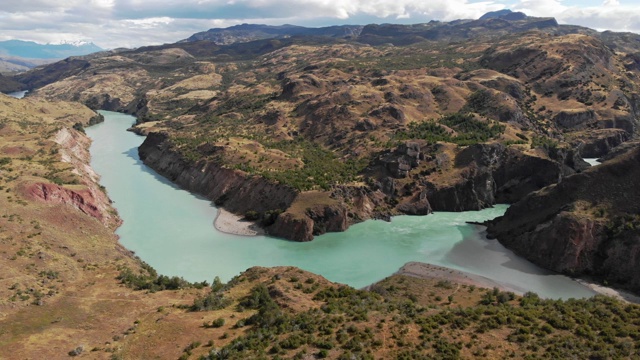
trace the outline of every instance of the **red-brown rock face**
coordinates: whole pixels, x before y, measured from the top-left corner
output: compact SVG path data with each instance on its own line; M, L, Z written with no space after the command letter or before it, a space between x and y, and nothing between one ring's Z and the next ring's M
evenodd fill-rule
M41 183L35 183L27 186L26 193L33 198L47 203L58 204L64 204L72 206L86 214L91 216L103 222L104 217L97 204L97 200L89 189L74 191L55 184Z

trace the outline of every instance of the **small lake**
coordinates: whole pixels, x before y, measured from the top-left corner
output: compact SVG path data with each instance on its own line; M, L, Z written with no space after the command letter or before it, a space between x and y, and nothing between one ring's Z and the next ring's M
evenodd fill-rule
M24 97L28 91L29 90L25 90L23 91L22 91L10 93L6 94L9 96L20 99Z
M549 298L589 297L595 293L570 278L548 272L515 255L497 242L485 239L482 227L466 224L466 221L482 221L502 215L508 206L502 205L480 211L457 213L442 212L422 217L404 216L394 217L391 222L370 220L350 227L348 231L323 235L308 243L298 243L264 236L248 237L230 235L217 231L212 224L218 210L207 200L180 189L142 163L138 156L137 148L145 138L126 131L136 120L131 116L102 110L106 122L85 129L93 141L91 149L93 167L102 176L101 184L105 186L124 223L117 231L122 244L163 274L170 276L181 276L192 281L212 280L216 275L225 281L253 266L295 266L321 275L330 280L361 288L392 274L408 261L419 261L453 268L484 276L523 291L532 291Z

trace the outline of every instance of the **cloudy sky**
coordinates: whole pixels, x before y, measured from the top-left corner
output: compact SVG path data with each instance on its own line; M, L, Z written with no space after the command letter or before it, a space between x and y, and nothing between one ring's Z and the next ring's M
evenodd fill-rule
M19 39L47 43L59 43L65 41L90 41L104 48L128 47L175 42L200 31L215 27L225 27L242 23L256 23L276 25L285 23L308 26L321 26L337 24L398 23L418 23L435 19L445 21L463 18L477 18L486 12L508 8L534 16L553 16L561 23L582 25L601 30L629 31L640 33L640 1L635 0L360 0L3 0L0 9L0 40Z

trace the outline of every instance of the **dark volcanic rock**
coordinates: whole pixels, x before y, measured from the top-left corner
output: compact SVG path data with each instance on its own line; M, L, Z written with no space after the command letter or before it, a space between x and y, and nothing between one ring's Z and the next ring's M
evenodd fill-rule
M358 122L355 127L355 130L362 131L364 132L374 130L378 127L376 123L371 121L370 119L363 119L365 120L358 121Z
M274 224L266 228L268 234L279 237L291 240L304 242L313 240L314 236L323 234L329 232L341 232L346 230L350 224L348 211L346 206L338 201L333 204L319 204L313 205L302 212L294 212L290 210L278 216Z
M527 16L525 13L519 12L514 12L507 14L500 17L502 19L512 21L524 20L528 17ZM557 23L553 25L557 25Z
M502 10L488 12L483 15L478 19L482 20L486 20L495 18L499 18L512 13L512 10L508 9L504 9Z
M101 114L96 114L96 115L89 119L87 126L91 126L94 125L104 122L104 116Z

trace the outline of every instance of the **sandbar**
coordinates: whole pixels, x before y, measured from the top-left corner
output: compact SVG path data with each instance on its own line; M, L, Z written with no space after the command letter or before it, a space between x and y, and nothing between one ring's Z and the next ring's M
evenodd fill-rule
M398 270L394 275L403 275L421 278L447 280L464 285L472 285L483 288L492 288L496 287L502 291L509 291L519 295L523 295L523 291L511 287L506 284L501 283L482 276L432 264L416 262L409 262ZM609 296L628 303L640 304L640 296L621 290L607 287L597 283L591 279L586 277L574 280L599 294Z
M394 275L402 275L430 279L437 279L446 280L463 285L472 285L483 288L492 288L496 287L502 291L509 291L519 295L524 295L521 290L512 288L506 285L490 279L486 277L433 264L417 262L409 262L400 268Z
M626 291L605 286L597 283L593 280L587 277L576 279L577 281L585 286L598 293L604 295L609 296L628 303L640 304L640 296L635 295Z
M255 223L256 222L246 220L243 216L234 214L223 209L218 209L218 213L214 222L215 228L219 231L229 234L247 236L256 236L265 234L264 230Z

